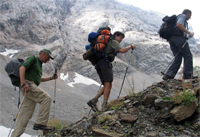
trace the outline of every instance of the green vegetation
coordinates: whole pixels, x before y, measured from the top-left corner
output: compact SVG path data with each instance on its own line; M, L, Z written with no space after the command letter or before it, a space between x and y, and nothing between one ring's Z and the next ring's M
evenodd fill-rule
M142 92L141 92L136 95L140 97L144 94Z
M171 101L173 100L169 97L162 97L163 100Z
M110 109L115 110L119 108L116 104L116 106L114 106Z
M111 108L112 110L116 110L117 109L123 105L123 102L120 102L119 105L116 105Z
M107 115L103 117L98 119L98 123L100 124L103 123L103 122L108 120L109 118L109 116Z
M119 106L122 106L123 104L123 102L119 103Z
M103 113L104 112L98 111L94 113L97 113L99 115Z
M102 128L104 129L108 129L108 126L106 125Z
M172 133L172 129L170 127L169 132Z
M185 122L184 125L185 128L189 127L191 125L189 123Z
M123 91L129 96L131 96L135 94L134 87L134 80L133 75L130 81L127 77L127 81L129 88Z
M181 104L189 106L187 105L189 105L193 102L197 100L197 98L195 96L192 92L192 90L187 90L189 91L183 90L181 93L180 91L175 93L173 97L169 98L171 97L162 97L163 100L166 100L174 102L176 104Z
M55 119L54 121L54 125L55 129L61 129L66 125L59 120L61 119ZM49 120L47 125L52 126L53 126L53 120Z

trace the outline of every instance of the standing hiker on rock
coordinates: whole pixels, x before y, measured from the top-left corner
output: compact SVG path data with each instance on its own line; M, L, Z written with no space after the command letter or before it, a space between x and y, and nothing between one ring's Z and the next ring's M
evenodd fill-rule
M103 58L102 60L98 61L95 67L96 70L99 76L101 81L104 86L99 90L96 96L86 103L93 109L91 110L96 111L98 110L96 105L98 101L98 98L104 95L104 98L102 106L102 111L105 111L107 107L107 103L110 93L112 87L113 77L112 63L111 63L114 59L118 52L123 53L124 53L130 50L130 49L134 50L136 46L135 45L131 45L124 48L121 47L119 43L122 41L125 36L122 32L116 31L113 35L113 39L109 41L105 50L105 52L108 56L108 58Z
M23 102L21 103L20 110L16 123L14 130L12 133L12 137L17 137L22 135L28 123L34 112L36 104L38 103L40 104L38 116L33 128L35 130L51 130L54 128L46 126L49 118L50 111L51 99L50 95L45 92L45 91L38 87L41 81L42 82L51 81L49 80L57 79L57 73L52 76L43 78L42 75L42 64L47 62L51 59L55 59L54 58L51 53L51 51L47 49L42 49L44 50L41 50L38 57L35 57L36 61L35 61L34 65L32 65L34 61L34 56L29 57L22 65L19 70L20 76L21 87L20 88L24 96ZM28 72L25 71L28 70Z
M183 14L178 15L176 25L177 32L181 32L177 35L173 35L169 40L170 47L172 51L175 58L173 62L169 68L166 73L163 77L163 80L172 79L174 78L178 71L182 62L182 56L184 59L184 63L183 78L185 79L189 79L193 78L193 61L192 54L190 50L189 45L186 40L187 40L187 35L189 35L189 37L193 37L194 33L193 33L186 29L188 29L188 25L187 21L191 18L192 13L190 10L186 9L181 13Z

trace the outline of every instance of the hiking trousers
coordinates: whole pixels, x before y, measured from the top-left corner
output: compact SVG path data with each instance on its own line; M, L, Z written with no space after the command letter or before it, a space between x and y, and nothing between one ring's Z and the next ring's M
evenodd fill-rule
M174 78L178 71L182 62L182 58L184 58L184 62L183 77L185 79L190 79L192 77L193 71L193 59L192 54L190 50L189 45L187 42L184 47L182 47L186 41L186 39L182 36L172 36L169 40L170 47L172 51L174 56L176 56L175 59L169 68L166 74L167 75L173 78Z
M50 95L37 86L33 81L29 81L27 79L25 83L29 83L31 84L29 92L26 95L23 101L22 103L21 101L21 105L20 109L19 114L16 120L16 124L11 136L13 137L17 137L23 134L29 121L33 114L37 103L39 103L40 104L39 109L39 113L35 122L37 124L46 125L48 121L50 112L51 100L51 99ZM25 93L23 89L24 88L20 88L23 94Z

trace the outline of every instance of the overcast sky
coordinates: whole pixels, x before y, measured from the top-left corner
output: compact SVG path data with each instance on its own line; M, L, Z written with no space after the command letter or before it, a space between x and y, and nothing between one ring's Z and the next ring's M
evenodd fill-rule
M151 10L158 11L167 15L171 15L175 14L177 15L181 13L185 9L190 9L192 12L192 16L190 20L188 22L193 28L195 34L198 34L200 37L200 26L199 22L200 14L200 7L199 0L115 0L127 4L131 4L145 10Z

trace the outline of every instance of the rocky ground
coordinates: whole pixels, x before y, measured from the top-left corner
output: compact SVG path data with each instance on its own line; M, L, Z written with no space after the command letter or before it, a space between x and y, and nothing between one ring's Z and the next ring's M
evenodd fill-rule
M171 136L191 136L195 137L200 136L200 111L199 102L200 98L199 83L198 78L191 81L183 81L175 79L173 80L163 81L153 85L142 91L142 92L111 101L108 105L108 111L104 112L105 113L99 112L93 113L91 116L85 117L81 120L73 124L66 126L60 130L45 134L47 135L54 136L70 136L74 137L83 136L110 136L114 137L119 136L138 136L153 137L160 136L158 137Z

